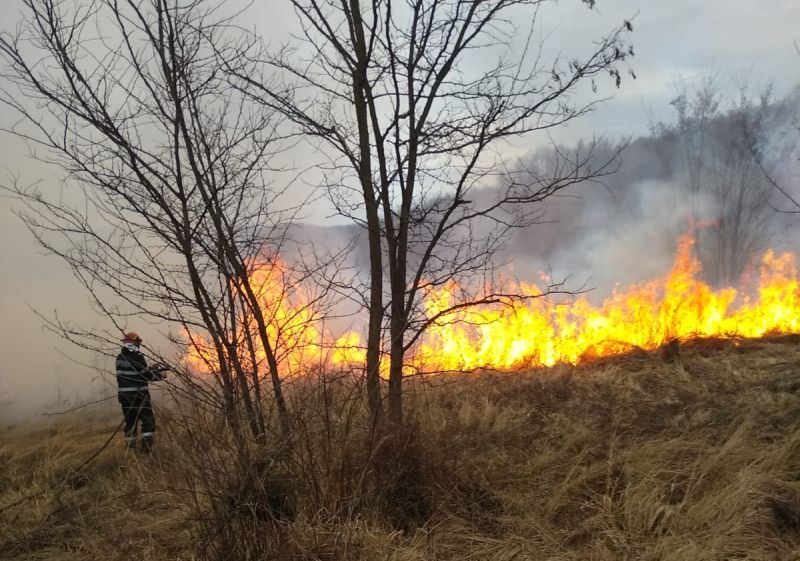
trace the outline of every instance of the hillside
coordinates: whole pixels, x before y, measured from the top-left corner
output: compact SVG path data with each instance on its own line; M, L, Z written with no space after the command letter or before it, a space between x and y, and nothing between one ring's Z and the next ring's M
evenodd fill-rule
M636 353L575 367L562 366L525 373L444 377L417 383L408 396L419 423L413 445L397 453L385 452L385 464L402 474L375 488L369 487L357 443L363 435L357 416L343 407L316 423L306 416L299 451L283 462L270 462L270 486L291 496L294 521L270 521L248 482L254 467L272 458L229 456L223 428L162 410L158 452L149 457L126 453L118 434L103 448L115 429L116 415L80 413L39 426L5 427L0 438L0 558L10 560L161 559L478 560L747 560L800 561L800 340L794 336L750 341L698 341L649 353Z

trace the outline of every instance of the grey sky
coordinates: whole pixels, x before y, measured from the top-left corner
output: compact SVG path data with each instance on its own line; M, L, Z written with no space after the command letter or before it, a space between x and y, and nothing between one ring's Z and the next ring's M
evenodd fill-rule
M800 0L598 0L596 12L588 11L580 0L564 0L544 11L540 31L550 34L550 49L568 55L627 18L634 17L634 44L637 56L630 62L639 79L625 81L619 91L605 83L601 93L614 96L589 117L556 133L559 140L570 141L596 133L617 136L646 133L649 120L670 118L669 100L674 96L676 83L683 81L690 86L708 75L716 75L719 84L733 96L741 86L756 90L771 82L779 96L800 82L800 57L794 44L800 40ZM0 233L4 242L0 248L0 305L4 316L0 326L0 403L4 392L22 405L51 402L60 384L63 393L70 394L87 385L93 373L65 361L54 349L70 350L41 329L41 322L27 306L47 312L57 309L66 317L88 318L86 300L64 264L54 258L43 257L30 236L11 213L12 202L0 198ZM54 183L53 172L26 158L24 144L5 134L0 137L0 175L5 179L12 174L27 182L41 180L48 186ZM282 1L256 0L248 20L273 41L280 41L292 27L293 14ZM16 26L21 0L0 0L0 27L7 30ZM0 107L0 125L7 128L14 119L5 108ZM516 145L521 153L535 145ZM324 223L323 217L315 218L317 223Z

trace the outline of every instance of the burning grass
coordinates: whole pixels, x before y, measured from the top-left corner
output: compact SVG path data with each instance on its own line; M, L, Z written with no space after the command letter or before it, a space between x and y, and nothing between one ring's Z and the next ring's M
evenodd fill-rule
M473 301L475 287L462 286L455 282L423 290L424 317L432 322L406 356L409 373L493 369L515 371L559 364L578 364L598 358L625 354L637 349L654 350L674 339L759 337L800 332L800 279L794 253L765 252L758 265L741 278L740 287L714 288L702 280L702 265L695 251L695 240L691 231L679 238L672 268L664 276L623 288L618 287L600 303L593 304L587 295L542 297L546 291L537 285L508 279L484 288L484 292L514 295L494 298L486 305L464 306L464 302ZM335 337L323 329L322 314L314 307L315 298L299 279L293 279L283 264L252 263L250 276L264 310L269 310L268 335L278 353L282 373L297 374L324 364L335 370L365 363L366 351L357 332L349 332ZM186 334L191 341L185 360L191 371L199 373L219 370L215 346L201 334ZM251 317L241 323L241 332L256 331ZM253 354L259 364L264 362L266 353L256 344ZM384 361L384 375L388 377L388 361Z
M735 341L707 340L684 344L670 354L638 352L577 367L561 366L516 375L487 373L409 383L409 410L416 412L417 426L396 450L379 449L380 461L370 463L360 394L340 381L292 389L306 407L296 409L295 425L302 440L296 451L282 460L254 448L238 449L212 420L163 412L158 454L148 458L125 454L118 439L77 475L73 470L105 442L117 420L84 422L75 417L57 427L18 427L3 431L0 466L0 559L142 559L493 560L528 559L559 561L598 560L800 560L800 350L796 338ZM292 512L282 522L263 515L264 504L289 496ZM29 494L29 499L9 509L9 505Z

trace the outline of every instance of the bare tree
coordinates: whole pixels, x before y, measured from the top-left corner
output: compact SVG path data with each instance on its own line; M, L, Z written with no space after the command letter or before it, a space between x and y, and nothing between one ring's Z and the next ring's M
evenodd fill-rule
M492 259L509 229L533 224L539 216L535 204L574 184L596 178L610 171L611 161L593 162L591 145L579 153L554 152L555 158L546 168L514 174L508 153L510 139L556 128L590 111L597 101L580 102L574 94L582 83L596 90L595 78L607 74L618 86L621 80L619 64L634 53L624 38L633 27L627 21L589 46L584 56L548 58L533 30L546 3L540 0L419 0L399 3L389 0L324 2L320 0L292 0L305 40L299 47L264 56L265 72L285 76L281 85L238 71L232 58L226 70L239 79L240 88L286 116L332 156L323 178L336 210L363 226L368 236L370 267L365 303L369 311L366 368L369 405L376 418L383 410L380 388L382 349L389 351L388 420L402 423L402 386L406 357L426 327L467 305L507 301L516 296L492 290L464 292L455 304L428 318L419 301L427 289L490 273ZM488 56L495 61L485 67L477 61ZM480 187L495 187L488 197Z
M9 187L25 205L20 214L43 247L64 259L87 289L96 308L122 328L130 318L166 322L178 342L210 371L220 390L212 394L236 426L241 412L254 436L265 438L269 400L264 384L271 384L272 402L277 409L284 437L290 431L281 381L281 358L305 326L277 311L290 295L266 286L267 280L287 274L278 257L286 241L287 227L300 205L285 204L284 189L275 186L274 158L284 147L281 123L271 111L232 88L216 65L217 53L241 52L248 48L230 32L230 18L222 14L220 3L203 0L23 0L25 20L16 33L0 35L0 53L8 86L0 92L1 99L22 117L8 132L28 140L36 157L59 167L66 179L63 189L15 184ZM241 58L235 71L245 74L254 70ZM113 331L99 336L100 342L119 338ZM79 339L88 333L73 329L66 335ZM314 300L305 299L302 309L309 309Z
M713 80L708 79L693 94L683 90L672 102L676 110L676 123L662 126L658 132L674 139L679 156L676 164L692 206L692 220L704 227L699 231L698 251L709 281L716 285L729 285L736 282L754 257L764 248L769 232L772 190L761 169L752 147L754 130L763 131L770 119L771 93L768 88L755 102L743 93L736 104L726 109L725 100Z
M782 101L765 104L764 94L753 117L743 120L742 125L745 145L764 179L777 195L777 200L772 205L777 212L785 214L800 214L800 199L791 187L790 178L796 175L796 171L800 166L800 157L797 152L800 134L800 115L798 109L800 98L800 90L796 90ZM784 133L783 141L778 146L770 142L770 135ZM766 96L766 102L772 101Z

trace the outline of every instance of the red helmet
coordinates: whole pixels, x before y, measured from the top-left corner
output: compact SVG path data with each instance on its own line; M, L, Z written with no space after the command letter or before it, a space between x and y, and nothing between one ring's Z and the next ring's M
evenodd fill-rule
M138 344L136 345L141 344L142 340L142 339L137 333L133 332L129 332L124 335L123 342L128 342Z

